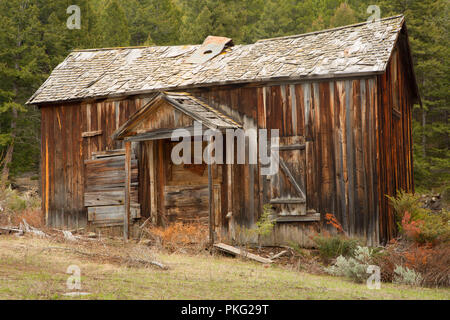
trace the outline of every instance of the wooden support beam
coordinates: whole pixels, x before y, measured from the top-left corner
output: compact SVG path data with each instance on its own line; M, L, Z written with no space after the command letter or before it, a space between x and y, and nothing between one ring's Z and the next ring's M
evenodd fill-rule
M148 141L148 149L147 147L148 153L149 168L150 182L150 196L151 218L152 222L155 226L157 224L157 220L158 216L157 212L157 192L155 180L156 173L155 160L155 153L154 155L155 143L152 141Z
M213 191L212 170L212 164L208 165L208 181L209 201L209 240L211 245L215 244L214 243L214 204Z
M272 150L286 151L295 150L303 150L307 147L306 146L305 144L293 144L291 145L287 145L275 147L272 147Z
M208 164L208 180L209 202L209 240L211 245L215 244L214 243L214 225L215 227L214 219L215 217L214 212L215 214L214 207L214 196L213 175L213 164ZM213 140L213 139L212 135L210 139L210 144L212 144ZM209 154L210 157L212 157L212 154Z
M287 177L299 194L303 199L306 199L305 194L301 188L298 184L294 177L289 170L287 166L281 157L280 156L279 163L279 164L281 168Z
M124 239L126 242L129 238L130 222L131 211L130 213L131 203L131 152L132 154L131 145L131 141L125 141L125 206L124 223L123 227L124 235Z

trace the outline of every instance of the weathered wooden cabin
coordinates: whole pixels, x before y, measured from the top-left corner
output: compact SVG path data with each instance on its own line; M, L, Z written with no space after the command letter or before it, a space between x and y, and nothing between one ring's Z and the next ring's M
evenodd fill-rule
M397 189L413 190L411 123L411 108L420 101L403 15L371 23L364 23L311 33L263 40L247 45L234 45L231 38L208 37L202 45L119 48L74 51L61 63L28 102L41 108L41 129L42 212L47 224L56 227L124 228L125 234L136 222L141 223L149 218L155 224L166 224L176 221L204 223L210 225L210 235L220 239L238 237L238 227L250 227L259 219L264 204L271 203L278 223L269 241L274 244L294 241L308 246L310 231L323 223L325 214L334 214L348 234L364 237L371 243L387 242L395 233L394 216L385 195L393 195ZM202 161L192 164L176 164L171 161L171 151L175 144L170 138L173 131L180 128L191 130L195 120L207 128L279 129L280 170L274 175L262 175L260 164L207 164Z

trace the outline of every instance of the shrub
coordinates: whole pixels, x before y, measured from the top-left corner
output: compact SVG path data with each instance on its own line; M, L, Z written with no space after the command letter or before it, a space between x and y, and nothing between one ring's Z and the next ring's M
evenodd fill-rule
M31 192L21 193L8 187L0 190L0 218L3 218L0 223L12 223L16 225L21 222L21 218L27 217L36 223L26 221L38 228L41 224L41 217L40 206L41 202L39 197Z
M336 260L333 266L325 269L327 273L337 276L343 276L351 279L357 282L364 282L371 275L366 271L371 263L373 251L367 247L357 246L356 250L354 250L353 257L346 258L341 255Z
M433 244L442 243L448 243L450 239L450 216L448 212L443 209L440 214L430 213L422 215L421 219L413 220L407 211L403 216L401 224L402 228L402 232L406 237L408 239L420 244L424 244L429 243Z
M422 217L427 211L426 209L420 207L420 197L411 193L408 193L402 190L398 190L396 195L397 196L393 197L386 195L387 199L388 198L391 205L394 209L396 216L397 225L400 232L403 232L402 224L401 222L406 211L411 215L411 220L416 220Z
M343 256L345 257L352 256L355 250L360 243L359 239L350 238L343 235L333 235L323 234L317 236L313 239L317 246L319 253L320 257L326 261L328 261L339 256Z
M167 225L167 227L151 226L147 229L147 234L159 242L165 248L169 250L174 251L180 248L192 248L200 250L202 249L208 240L208 226L200 223L188 223L174 222Z
M374 263L380 267L381 271L381 280L385 282L393 282L396 276L395 269L399 266L413 270L421 275L423 279L421 284L425 286L450 286L450 247L444 243L436 246L426 245L418 245L415 243L405 243L394 241L387 246L383 253L374 257Z
M405 284L415 286L419 286L421 283L423 279L421 275L413 270L414 269L409 269L408 267L396 266L395 270L394 271L394 277L393 281L394 283Z
M444 209L439 213L434 213L419 206L419 197L399 190L396 197L388 197L392 206L396 212L397 223L400 233L404 235L406 239L411 240L420 244L429 243L438 244L436 243L442 242L447 243L450 239L450 213Z
M420 232L419 241L423 243L429 242L434 243L442 242L443 243L448 243L450 240L450 212L444 209L440 213L436 214L430 213L423 217L424 222Z

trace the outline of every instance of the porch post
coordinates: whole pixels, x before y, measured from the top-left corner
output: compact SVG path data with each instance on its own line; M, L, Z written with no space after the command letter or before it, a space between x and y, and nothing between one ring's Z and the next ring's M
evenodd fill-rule
M214 211L214 196L213 191L214 193L213 180L213 176L212 172L213 168L213 164L208 164L208 180L209 202L209 237L210 245L214 245L214 225L215 227L214 218L215 218ZM213 138L211 136L210 143L211 144ZM212 157L212 153L207 156ZM211 157L210 159L209 163L210 161L211 163Z
M130 209L131 177L131 141L125 141L125 197L125 209L123 229L124 233L124 239L126 242L129 238L129 231L130 213Z

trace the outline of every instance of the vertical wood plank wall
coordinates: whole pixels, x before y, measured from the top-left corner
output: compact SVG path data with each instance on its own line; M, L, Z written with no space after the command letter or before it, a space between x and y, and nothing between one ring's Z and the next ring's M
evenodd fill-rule
M56 227L68 227L72 228L83 227L87 224L87 215L83 206L84 182L84 160L91 158L92 152L122 148L122 142L112 141L111 134L121 125L139 108L145 103L147 98L132 98L118 101L105 101L74 103L41 106L41 144L42 200L42 211L48 225ZM92 137L82 138L82 132L96 131L101 129L103 134Z
M259 128L278 129L281 137L301 135L306 137L307 168L306 177L307 208L324 214L333 213L350 234L366 237L370 241L377 241L377 230L379 207L378 199L377 176L376 113L377 85L376 78L365 79L319 82L309 82L300 84L272 85L255 88L217 88L195 93L214 106L233 115L247 127L254 125ZM254 184L250 186L250 179L242 179L248 176L249 165L234 165L233 198L233 212L237 223L247 226L259 218L263 204L269 201L267 192L269 188L264 177L255 180ZM255 194L262 193L261 202L259 197L248 197L253 187ZM249 209L252 200L256 209L252 216ZM248 119L255 119L255 125Z
M378 77L379 85L377 111L377 117L379 124L378 136L379 144L378 167L379 173L378 179L379 191L379 201L382 209L380 215L380 241L385 242L392 238L396 235L396 231L394 213L393 208L389 206L387 197L385 195L395 196L397 190L402 189L408 192L414 192L413 167L413 158L411 125L412 109L413 104L408 82L407 71L404 60L400 58L404 50L401 46L395 50L384 74Z

